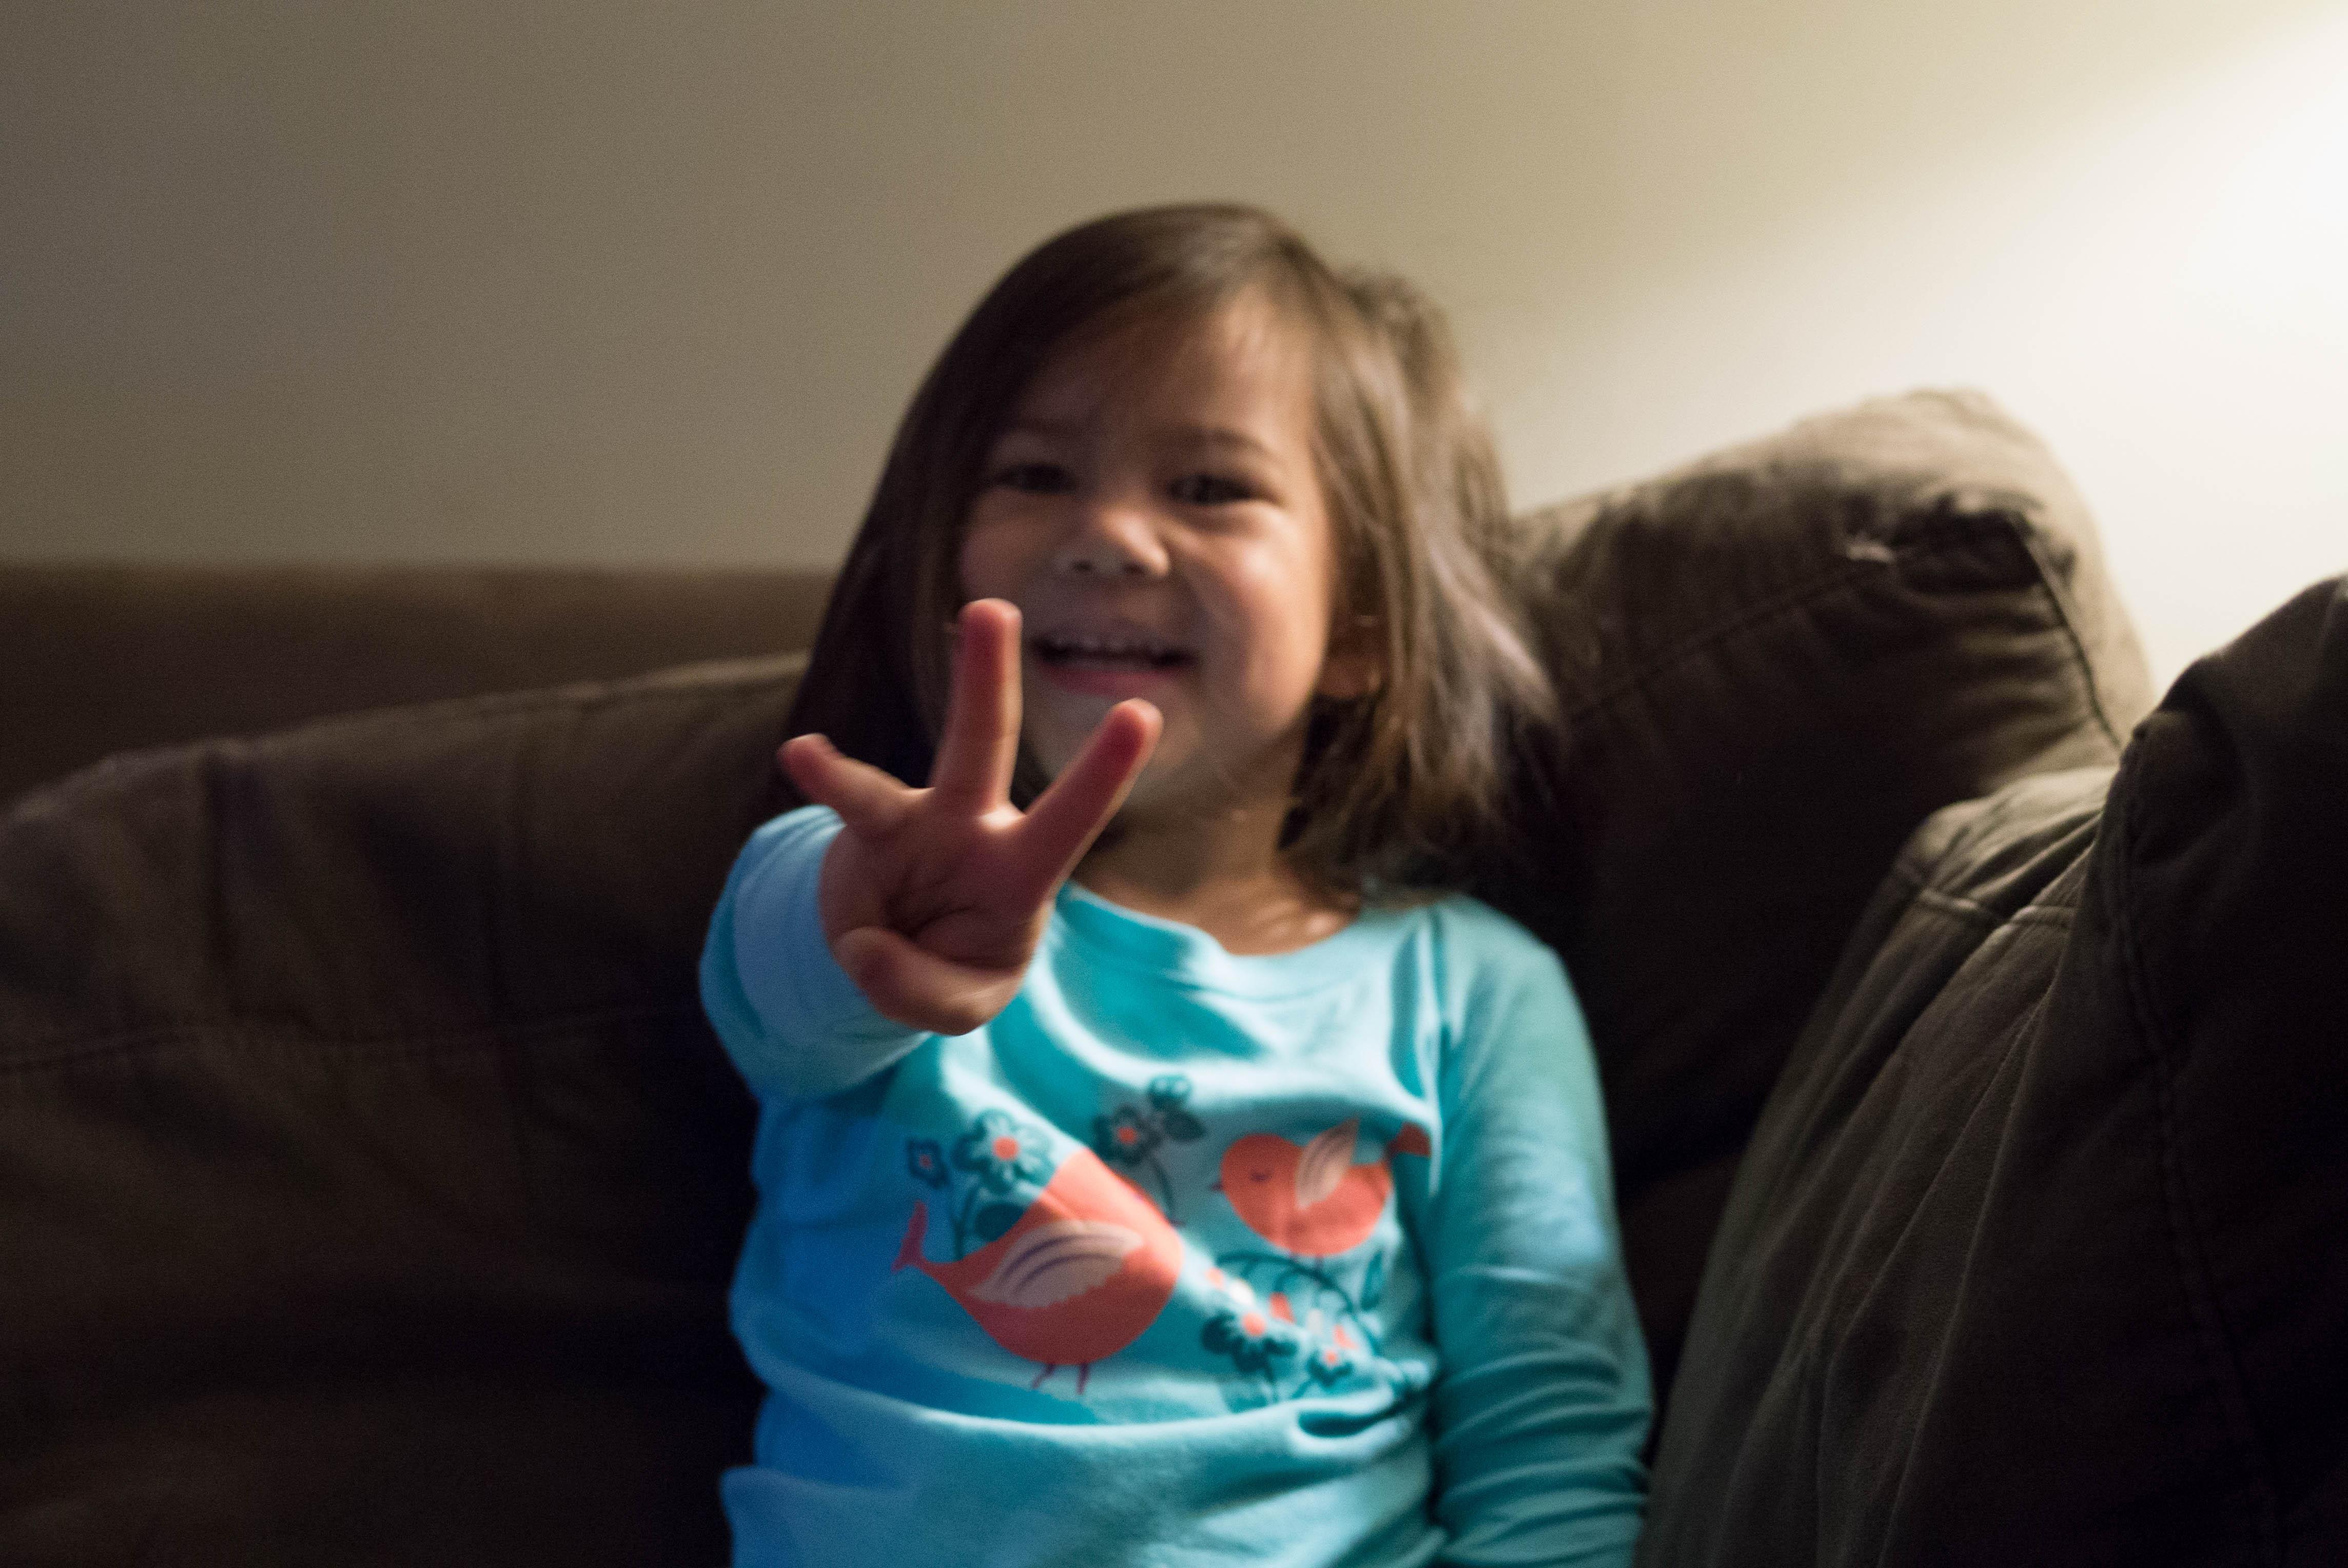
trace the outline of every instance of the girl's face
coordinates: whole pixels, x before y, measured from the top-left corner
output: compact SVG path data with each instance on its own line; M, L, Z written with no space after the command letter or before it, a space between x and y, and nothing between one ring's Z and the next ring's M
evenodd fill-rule
M1247 296L1202 318L1146 318L1073 345L1047 361L1015 405L983 468L957 562L964 596L1006 598L1024 614L1024 739L1045 770L1056 777L1115 701L1140 696L1165 716L1161 740L1124 810L1129 822L1258 806L1282 807L1295 783L1311 697L1355 696L1369 685L1364 658L1330 655L1334 567L1331 525L1315 466L1312 367L1307 346L1264 300Z

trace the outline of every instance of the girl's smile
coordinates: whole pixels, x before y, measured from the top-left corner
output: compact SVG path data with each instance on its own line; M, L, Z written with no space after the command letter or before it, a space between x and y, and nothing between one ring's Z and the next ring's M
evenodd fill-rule
M1112 703L1134 696L1157 701L1197 661L1195 652L1123 617L1071 616L1057 626L1030 633L1026 647L1044 681L1071 692L1104 697Z
M1367 687L1357 658L1330 656L1335 546L1318 471L1310 353L1266 300L1246 295L1200 321L1151 316L1079 341L1050 359L1021 397L990 454L958 556L963 594L1011 600L1024 614L1023 739L1045 771L1056 777L1114 702L1138 696L1158 706L1166 722L1157 750L1124 809L1129 824L1266 814L1275 834L1302 761L1307 709L1315 695L1349 696Z

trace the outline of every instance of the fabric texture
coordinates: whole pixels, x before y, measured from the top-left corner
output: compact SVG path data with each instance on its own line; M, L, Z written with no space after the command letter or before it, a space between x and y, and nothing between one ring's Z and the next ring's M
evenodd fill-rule
M1009 1564L1627 1563L1640 1518L1648 1384L1612 1218L1604 1125L1586 1037L1555 957L1472 900L1362 914L1337 934L1286 954L1233 957L1195 928L1133 913L1066 885L1020 994L990 1023L958 1037L906 1031L877 1015L831 959L816 914L816 882L839 818L812 806L769 822L747 845L714 918L702 975L711 1019L765 1105L755 1161L760 1197L734 1292L734 1323L772 1393L760 1421L757 1461L726 1478L740 1564L840 1568L916 1560Z
M704 1565L722 1560L727 1541L714 1478L747 1454L758 1389L726 1330L724 1286L748 1214L752 1105L700 1015L693 967L716 894L744 834L778 808L769 758L798 666L767 665L448 704L125 758L24 799L0 821L0 1562L31 1567L538 1563Z
M0 803L115 752L227 736L255 736L330 715L596 680L616 680L690 663L782 655L806 647L830 583L827 571L354 566L173 567L13 562L0 567Z
M1566 708L1561 738L1522 760L1513 841L1472 889L1555 947L1581 989L1606 1087L1628 1260L1660 1386L1667 1394L1711 1234L1754 1120L1846 940L1902 841L1931 812L2035 772L2109 763L2151 700L2142 658L2103 568L2093 521L2044 447L1978 393L1916 393L1827 415L1649 481L1528 515L1519 528L1523 559L1511 575Z
M1735 1186L1705 1278L1657 1470L1647 1568L1783 1564L2321 1564L2348 1557L2348 586L2317 586L2188 673L2137 732L2121 766L2029 780L1933 818L1904 850L1775 1090Z
M0 830L0 1562L29 1563L713 1563L726 1548L712 1477L746 1456L759 1390L728 1334L724 1293L750 1207L751 1102L701 1017L693 973L710 910L745 835L789 804L770 763L798 690L790 664L769 663L410 708L118 758L15 802ZM1476 890L1558 947L1581 992L1608 1099L1628 1264L1661 1380L1686 1320L1700 1261L1752 1119L1883 870L1923 814L2045 767L2107 766L2147 698L2083 511L2039 446L1979 397L1929 393L1833 415L1673 476L1526 517L1519 590L1570 710L1560 744L1520 759L1519 834ZM153 744L182 720L246 731L324 710L610 670L589 626L654 628L607 640L659 659L695 657L697 617L754 629L766 611L653 572L599 575L571 614L517 579L354 586L335 572L223 590L216 573L153 571L16 593L1 622L45 628L7 673L12 759L80 722L42 683L89 707L93 745ZM2263 1351L2257 1420L2276 1424L2278 1536L2321 1500L2328 1386L2278 1338ZM2280 1218L2205 1229L2243 1325L2340 1297ZM911 771L927 769L905 712L813 693ZM2165 1005L2191 1012L2223 934L2194 923ZM824 620L850 656L878 655L870 607L845 579ZM2271 1089L2211 1067L2198 1100L2256 1123ZM1718 1472L1695 1466L1659 1515L1709 1512ZM1688 1440L1707 1446L1751 1411L1711 1398Z

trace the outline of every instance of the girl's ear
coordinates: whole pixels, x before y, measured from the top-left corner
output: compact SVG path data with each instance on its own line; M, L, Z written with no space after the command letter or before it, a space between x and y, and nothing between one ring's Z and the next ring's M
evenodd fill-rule
M1375 648L1376 620L1364 616L1347 636L1334 637L1314 690L1317 696L1338 701L1354 700L1375 694L1383 686L1384 669Z

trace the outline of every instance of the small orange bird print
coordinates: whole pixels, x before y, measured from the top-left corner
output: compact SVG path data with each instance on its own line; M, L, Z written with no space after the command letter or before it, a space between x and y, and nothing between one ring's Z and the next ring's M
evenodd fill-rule
M1274 1247L1302 1257L1330 1257L1351 1250L1367 1238L1384 1212L1391 1189L1390 1157L1400 1152L1428 1156L1432 1150L1425 1130L1407 1124L1374 1161L1354 1162L1359 1119L1350 1119L1302 1146L1272 1132L1245 1135L1229 1145L1220 1160L1219 1186L1248 1228Z
M1006 1232L957 1261L935 1264L922 1255L928 1205L917 1203L893 1267L915 1267L944 1287L997 1344L1015 1355L1045 1365L1030 1387L1038 1387L1061 1366L1077 1368L1076 1395L1083 1395L1092 1365L1125 1347L1153 1322L1173 1294L1180 1262L1180 1238L1148 1200L1085 1148L1072 1150L1035 1199Z

